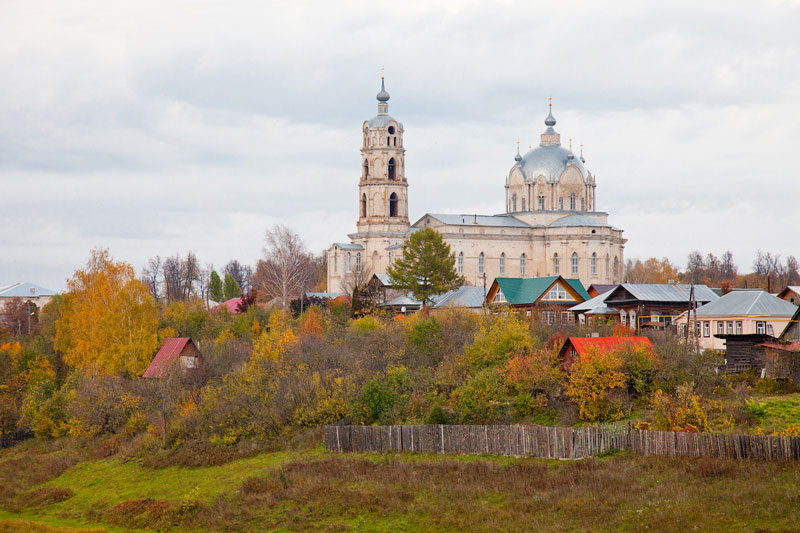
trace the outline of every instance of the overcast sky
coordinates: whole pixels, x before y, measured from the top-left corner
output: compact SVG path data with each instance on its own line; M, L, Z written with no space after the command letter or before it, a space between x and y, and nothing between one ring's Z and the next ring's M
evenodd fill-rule
M507 2L203 2L1 1L0 12L0 286L26 280L60 291L73 271L84 264L92 247L103 246L140 270L148 257L194 251L202 262L222 267L230 258L253 264L262 252L264 231L277 222L292 226L315 252L355 230L362 121L375 115L380 68L385 67L391 114L404 123L411 219L428 212L495 213L503 211L504 179L513 162L516 143L537 145L550 95L562 140L583 144L588 168L597 176L597 204L625 234L627 258L665 256L683 267L691 249L720 254L729 248L742 269L749 269L757 249L800 256L800 179L796 162L800 141L800 2Z

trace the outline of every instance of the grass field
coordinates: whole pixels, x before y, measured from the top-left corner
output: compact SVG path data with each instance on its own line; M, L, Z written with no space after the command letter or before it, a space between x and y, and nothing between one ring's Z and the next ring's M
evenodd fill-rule
M766 417L763 425L773 431L783 429L790 425L800 423L800 393L763 397L758 400L766 404Z
M0 531L22 531L121 530L376 531L643 531L794 531L800 523L800 465L793 463L768 463L714 459L645 458L623 454L581 461L555 461L496 457L375 454L341 455L325 453L321 448L264 453L213 466L151 468L136 460L82 458L80 449L59 444L22 446L0 452L0 478L18 480L13 491L0 492Z

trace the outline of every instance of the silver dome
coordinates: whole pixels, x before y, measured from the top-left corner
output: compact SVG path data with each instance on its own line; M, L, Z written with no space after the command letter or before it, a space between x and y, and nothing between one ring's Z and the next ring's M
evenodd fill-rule
M589 173L581 160L574 157L570 159L571 152L559 145L547 145L537 147L525 154L522 159L522 170L524 174L526 182L534 181L539 175L543 175L547 179L558 180L566 168L568 163L575 166L578 169L585 180L589 177Z

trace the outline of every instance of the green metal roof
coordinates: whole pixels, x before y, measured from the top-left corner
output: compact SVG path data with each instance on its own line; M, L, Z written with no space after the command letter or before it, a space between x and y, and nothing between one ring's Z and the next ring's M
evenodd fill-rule
M588 300L589 296L579 279L566 279L559 276L545 276L547 277L524 278L495 278L507 302L512 305L518 305L531 304L535 302L560 278L564 281L580 295L583 299Z

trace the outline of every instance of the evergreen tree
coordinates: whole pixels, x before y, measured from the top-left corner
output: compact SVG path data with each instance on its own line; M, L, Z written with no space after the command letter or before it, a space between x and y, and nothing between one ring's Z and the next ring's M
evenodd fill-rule
M213 269L210 276L209 287L209 295L210 299L218 303L223 301L224 294L223 289L223 284L221 279L218 273Z
M464 278L456 272L455 259L448 244L443 241L441 234L430 228L425 228L411 234L408 240L404 245L402 256L396 260L394 264L387 269L391 283L394 288L407 291L423 304L424 310L431 301L433 296L458 288L464 283Z
M236 298L240 296L241 292L240 286L236 281L231 275L232 274L226 273L224 280L224 298L226 301L232 298Z

